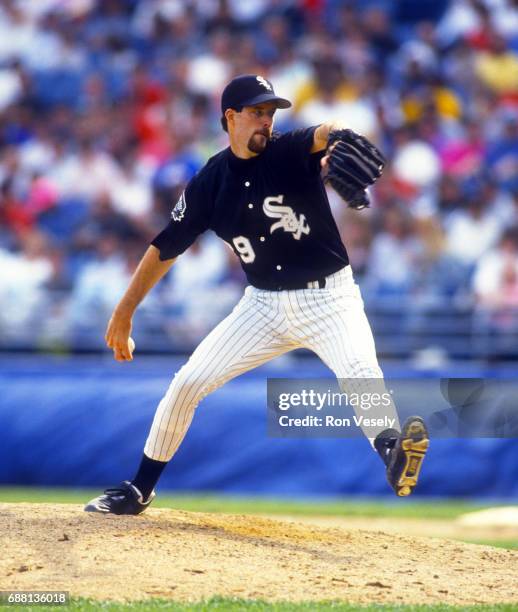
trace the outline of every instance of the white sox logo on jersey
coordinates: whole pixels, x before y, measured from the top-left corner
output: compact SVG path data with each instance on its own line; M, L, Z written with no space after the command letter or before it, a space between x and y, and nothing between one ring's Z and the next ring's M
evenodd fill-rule
M302 234L310 234L310 226L307 224L305 216L302 214L298 217L291 207L282 204L284 196L280 195L265 198L263 205L263 210L268 217L280 220L271 225L270 230L270 234L278 229L282 229L286 232L292 233L294 239L300 240Z
M186 207L185 195L183 191L180 197L173 209L171 215L174 221L180 221L184 218Z
M271 85L269 83L265 78L261 76L257 76L256 79L258 82L268 90L271 91L272 89Z

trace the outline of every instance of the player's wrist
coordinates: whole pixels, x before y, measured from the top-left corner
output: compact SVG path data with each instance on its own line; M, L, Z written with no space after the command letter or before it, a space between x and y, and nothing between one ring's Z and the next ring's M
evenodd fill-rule
M131 320L133 316L137 306L130 303L124 302L120 302L116 307L114 311L114 315L119 319L124 318Z

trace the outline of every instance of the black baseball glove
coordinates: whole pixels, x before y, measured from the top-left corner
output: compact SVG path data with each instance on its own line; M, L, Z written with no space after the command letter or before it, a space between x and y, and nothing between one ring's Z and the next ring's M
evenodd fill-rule
M359 210L366 207L370 204L366 188L371 185L381 176L386 160L380 151L364 137L348 129L331 130L329 135L326 155L328 155L328 172L324 179L347 203L349 207Z

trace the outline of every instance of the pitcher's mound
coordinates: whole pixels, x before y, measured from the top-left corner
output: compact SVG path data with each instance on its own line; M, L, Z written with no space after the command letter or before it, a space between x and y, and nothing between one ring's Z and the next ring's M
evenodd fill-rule
M250 599L302 601L340 600L349 602L434 603L468 604L518 601L514 572L518 562L518 552L429 538L403 536L374 531L322 527L253 516L195 513L153 508L138 517L118 517L84 513L80 506L52 504L0 504L0 590L67 590L73 595L105 600L138 600L155 597L195 601L217 596Z

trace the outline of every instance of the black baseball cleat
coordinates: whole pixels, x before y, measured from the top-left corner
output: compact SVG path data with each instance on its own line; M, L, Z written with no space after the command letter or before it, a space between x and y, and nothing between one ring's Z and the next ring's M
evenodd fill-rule
M143 501L142 495L138 488L133 485L130 481L125 481L116 487L106 489L103 494L87 503L84 508L85 512L109 513L119 515L136 515L142 513L149 506L156 495L154 490L150 495L146 501Z
M394 429L388 429L378 434L374 442L375 448L387 467L386 472L388 481L398 496L409 496L417 484L422 464L429 446L429 437L423 418L416 416L412 416L405 421L401 433Z

